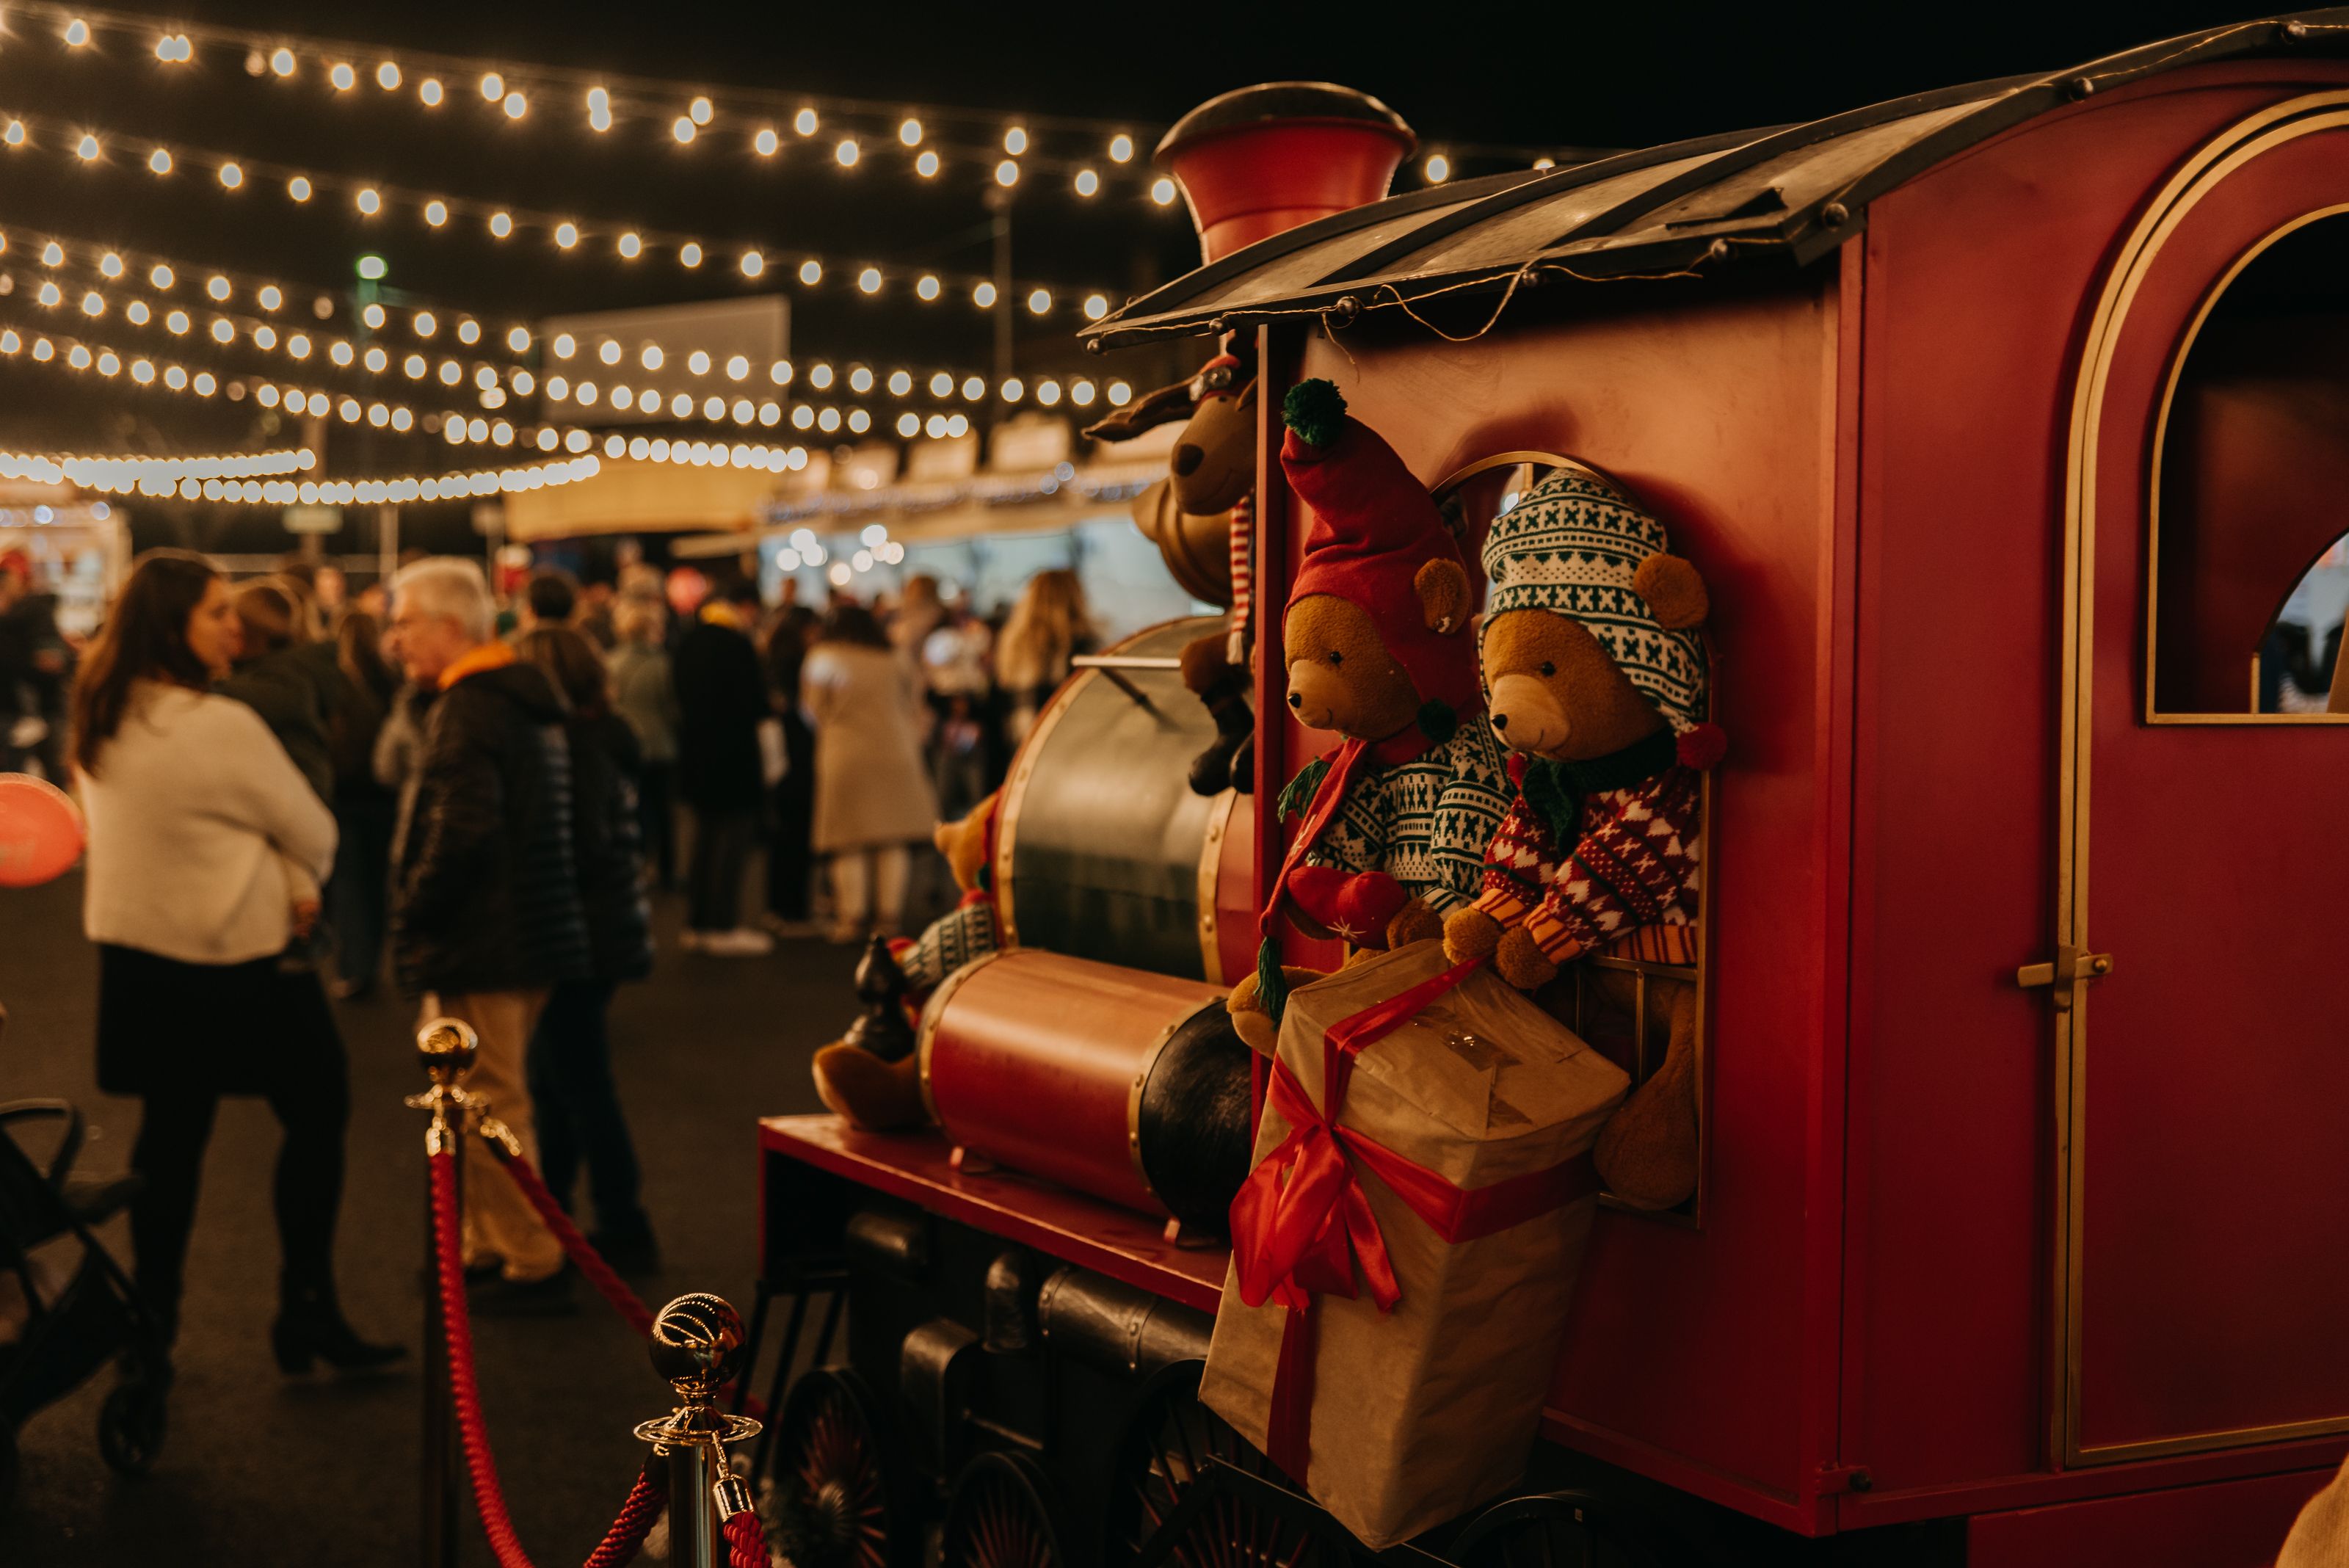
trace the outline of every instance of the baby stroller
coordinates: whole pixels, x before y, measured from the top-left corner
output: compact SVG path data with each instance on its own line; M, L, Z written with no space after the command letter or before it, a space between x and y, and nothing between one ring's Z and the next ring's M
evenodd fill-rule
M98 1423L100 1451L109 1466L123 1475L140 1475L152 1465L164 1439L170 1370L168 1338L128 1277L90 1231L126 1206L140 1187L138 1176L75 1177L71 1169L85 1136L81 1114L67 1101L41 1099L0 1104L0 1511L14 1496L17 1466L16 1431L32 1414L70 1394L117 1355L123 1357L124 1379L106 1397ZM41 1123L58 1124L47 1168L36 1165L15 1137L15 1129Z

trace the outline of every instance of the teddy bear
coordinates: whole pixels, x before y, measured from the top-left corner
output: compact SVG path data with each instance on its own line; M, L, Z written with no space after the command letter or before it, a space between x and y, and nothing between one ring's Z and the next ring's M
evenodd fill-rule
M1516 794L1488 848L1477 898L1445 921L1445 952L1455 962L1488 957L1502 978L1527 992L1546 986L1576 957L1599 951L1671 963L1693 963L1698 909L1701 776L1723 753L1722 732L1704 720L1708 665L1699 628L1710 611L1707 588L1693 565L1670 553L1663 526L1609 480L1585 468L1557 469L1492 524L1483 551L1490 594L1478 640L1491 726L1506 745ZM1694 1191L1698 1157L1694 1075L1695 996L1686 981L1652 979L1650 995L1670 1023L1665 1060L1609 1123L1594 1152L1601 1174L1618 1198L1640 1208L1671 1208ZM1604 1005L1630 977L1594 969L1584 975Z
M877 1131L922 1127L929 1120L920 1090L918 1059L902 1019L952 972L998 950L999 929L990 885L996 794L990 793L963 820L937 825L932 836L964 895L956 908L931 923L915 941L897 941L878 954L869 954L857 973L858 992L869 1010L843 1038L818 1049L811 1066L821 1102L858 1128Z
M1483 722L1467 574L1436 505L1392 447L1350 414L1334 383L1302 381L1284 400L1283 472L1314 516L1282 619L1288 704L1302 724L1343 737L1335 752L1307 765L1278 798L1279 815L1303 815L1262 916L1258 971L1237 985L1226 1003L1244 1041L1269 1054L1288 991L1314 973L1280 965L1271 934L1280 911L1310 934L1340 936L1357 949L1384 949L1441 936L1444 918L1475 897L1486 846L1509 802L1505 757L1490 726Z
M1231 787L1247 794L1254 785L1253 711L1249 702L1249 642L1257 452L1257 382L1251 364L1227 348L1190 379L1148 393L1084 430L1089 439L1120 442L1174 419L1188 420L1169 457L1169 476L1154 483L1136 498L1132 511L1138 528L1157 545L1178 582L1195 597L1230 608L1226 628L1196 639L1180 652L1180 678L1216 720L1216 738L1192 762L1187 779L1194 792L1211 796Z

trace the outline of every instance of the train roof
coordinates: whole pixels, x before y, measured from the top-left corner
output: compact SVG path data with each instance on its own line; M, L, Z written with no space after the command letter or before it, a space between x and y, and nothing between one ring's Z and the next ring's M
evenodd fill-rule
M1628 277L1683 275L1763 262L1799 267L1830 253L1864 227L1868 202L1930 167L2035 116L2147 77L2211 61L2336 50L2349 46L2349 5L2215 26L2052 73L2017 76L1913 95L1806 123L1695 139L1547 171L1516 171L1427 188L1317 220L1256 243L1123 306L1085 334L1094 350L1323 314L1342 326L1372 310L1402 307L1440 296Z

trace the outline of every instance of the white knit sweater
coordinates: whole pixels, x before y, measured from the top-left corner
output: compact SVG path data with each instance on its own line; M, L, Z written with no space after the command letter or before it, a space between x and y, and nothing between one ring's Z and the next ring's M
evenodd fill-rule
M191 962L232 964L280 952L292 933L286 862L324 881L337 841L334 819L259 716L236 700L154 682L136 686L119 732L98 753L98 774L80 776L81 798L88 826L84 925L89 938Z

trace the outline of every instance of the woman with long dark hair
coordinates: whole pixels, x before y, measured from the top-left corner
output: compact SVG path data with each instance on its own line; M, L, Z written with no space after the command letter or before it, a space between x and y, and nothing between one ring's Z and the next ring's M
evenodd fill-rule
M84 924L99 954L98 1055L100 1088L143 1100L132 1165L146 1182L130 1212L138 1285L167 1324L176 1326L202 1157L222 1095L265 1096L284 1131L274 1190L284 1270L271 1345L283 1369L295 1374L322 1359L339 1368L381 1366L402 1351L362 1341L340 1314L331 1258L342 1185L348 1096L345 1051L316 973L278 963L301 931L294 889L324 877L336 846L333 816L254 710L209 690L234 659L242 635L228 585L207 560L184 551L157 550L141 556L81 668L72 696L72 751L88 826Z
M654 961L636 793L642 766L639 742L630 724L614 711L606 669L593 643L571 627L539 624L517 636L516 652L546 671L569 714L565 725L573 783L573 843L593 966L589 977L556 981L536 1024L526 1053L526 1081L535 1110L542 1178L568 1211L583 1162L596 1216L592 1240L600 1254L624 1273L648 1273L659 1266L654 1233L640 1201L640 1168L613 1072L607 1013L616 985L648 975Z

